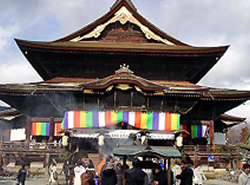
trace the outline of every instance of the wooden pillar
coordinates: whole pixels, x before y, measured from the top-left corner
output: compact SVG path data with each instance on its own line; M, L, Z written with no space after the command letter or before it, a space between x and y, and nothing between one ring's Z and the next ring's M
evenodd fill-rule
M28 148L29 148L30 138L30 137L32 133L32 125L31 118L29 117L27 118L26 129L26 133L25 146L23 147Z
M215 150L214 134L214 121L211 120L210 123L210 124L209 128L210 126L209 131L210 141L211 149L214 150Z
M18 161L22 161L22 153L18 153L18 158L17 156L18 160Z
M44 155L40 155L43 157L43 168L47 167L46 166L46 153L42 154Z
M86 95L83 95L83 110L85 110L86 106L85 99L86 101L85 96Z
M134 93L135 92L131 91L131 98L130 105L132 108L133 105Z
M0 155L0 167L4 166L3 165L3 155L1 150Z
M164 158L164 174L166 171L166 158Z
M115 89L114 94L114 111L116 109L117 105L117 91Z
M194 146L194 167L196 167L198 163L197 156L197 152L198 150L196 146Z
M103 156L102 151L102 147L104 147L99 145L99 164L102 160Z
M49 136L49 140L51 143L54 139L55 125L54 119L52 116L50 119L50 129Z
M46 173L48 176L49 172L49 167L50 157L50 153L47 153L45 154L46 156L45 162L46 160L45 165Z
M4 141L0 140L0 167L2 167L3 163L3 156L2 158L3 152L2 153L3 148L3 142Z
M168 161L168 173L167 171L168 175L168 185L171 185L171 158L169 158Z

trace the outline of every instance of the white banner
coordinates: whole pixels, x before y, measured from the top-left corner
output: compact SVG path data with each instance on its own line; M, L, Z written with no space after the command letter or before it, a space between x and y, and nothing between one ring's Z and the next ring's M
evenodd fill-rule
M26 139L25 128L21 128L19 129L11 129L10 137L10 141L21 141Z

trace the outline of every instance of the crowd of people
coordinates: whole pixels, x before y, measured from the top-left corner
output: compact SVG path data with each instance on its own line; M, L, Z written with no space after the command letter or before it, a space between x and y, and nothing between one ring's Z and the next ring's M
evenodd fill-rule
M169 178L169 171L164 169L164 165L161 160L152 162L151 171L142 168L142 162L136 157L132 162L132 166L131 168L127 165L124 167L119 160L114 161L112 157L108 156L100 162L96 169L95 168L92 160L88 158L83 158L78 160L75 164L71 164L70 161L64 161L62 173L63 172L65 176L66 185L122 185L125 180L125 185L165 185L169 183L169 182L173 185L203 185L203 179L207 181L207 179L202 170L201 164L199 164L194 168L192 168L193 165L191 160L184 159L180 162L176 161L172 168L170 172L170 180ZM58 174L57 161L53 159L49 167L49 179L48 184L51 185L55 184L59 185ZM250 165L246 163L242 167L242 172L238 179L238 185L250 185ZM17 175L17 184L25 185L27 171L24 163L22 163Z
M132 162L132 166L131 168L126 164L125 168L119 161L114 161L112 157L108 156L100 162L95 171L93 162L91 159L85 158L78 160L76 164L72 165L69 161L65 161L63 168L64 176L65 174L66 185L122 185L124 180L126 185L165 185L169 182L173 185L202 185L202 179L206 179L199 164L196 169L191 168L189 160L182 160L182 164L176 163L171 170L170 175L170 180L169 177L168 170L164 170L164 165L161 160L152 163L152 168L150 171L143 169L141 165L143 163L136 157ZM53 160L49 168L50 169L49 184L58 184L57 165L56 161Z
M173 185L202 185L202 179L206 179L202 171L201 165L198 165L195 169L191 169L190 160L183 159L181 163L176 162L173 166L170 173L170 180L169 177L168 170L164 170L164 165L161 160L152 162L151 170L142 169L142 161L136 158L132 161L132 165L131 169L127 163L125 167L118 161L120 160L114 161L112 157L108 156L100 162L96 169L95 168L92 160L88 158L84 158L80 159L74 164L69 161L64 162L62 171L65 176L66 185L122 185L124 180L126 185L166 185L169 181ZM58 176L58 170L57 161L53 159L49 167L49 179L48 184L51 185L55 184L59 185ZM246 185L248 181L248 175L250 171L250 165L243 165L244 170L239 179L239 185ZM26 177L27 171L24 164L22 167L19 171L17 177L18 184L24 185Z

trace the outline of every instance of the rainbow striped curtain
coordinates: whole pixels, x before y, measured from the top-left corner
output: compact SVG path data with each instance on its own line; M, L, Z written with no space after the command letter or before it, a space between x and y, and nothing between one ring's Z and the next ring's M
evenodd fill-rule
M50 130L50 123L48 122L32 122L32 131L31 135L36 136L49 136ZM54 136L60 136L63 134L58 134L58 133L61 129L61 123L55 123L55 131Z
M175 113L155 112L143 113L139 112L119 111L118 112L112 111L70 111L66 112L62 123L62 129L79 128L96 128L114 125L123 121L123 122L127 123L132 126L143 129L154 130L165 130L170 131L175 130L179 130L180 126L180 114Z
M54 137L55 136L61 136L65 135L61 133L62 134L58 133L58 132L62 130L61 127L62 127L62 123L55 123Z
M208 133L208 126L206 125L192 125L191 128L192 138L200 138L205 137Z
M33 122L32 125L32 135L35 136L49 136L50 124L51 123L45 122Z

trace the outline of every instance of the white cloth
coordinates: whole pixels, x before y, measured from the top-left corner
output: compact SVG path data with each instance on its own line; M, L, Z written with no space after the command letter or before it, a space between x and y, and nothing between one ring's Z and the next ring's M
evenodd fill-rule
M86 172L86 170L81 164L80 166L76 166L74 169L75 178L74 181L74 185L81 185L81 175Z
M173 168L171 169L173 173L174 179L174 183L175 185L179 185L180 184L180 180L176 178L176 176L181 174L182 170L180 165L176 164L175 164Z
M196 167L198 168L195 168L194 173L194 184L202 184L203 177L205 181L206 180L207 180L204 174L203 173L202 169L200 167Z
M248 175L248 180L246 185L250 185L250 175Z
M244 172L242 172L238 179L238 184L241 185L247 185L248 181L248 175Z
M55 165L51 165L50 168L50 174L49 183L54 183L58 181L56 178L55 180L53 174L56 173L57 173L57 166Z

